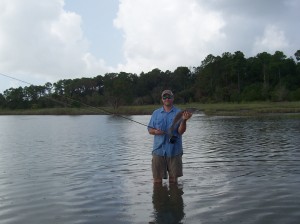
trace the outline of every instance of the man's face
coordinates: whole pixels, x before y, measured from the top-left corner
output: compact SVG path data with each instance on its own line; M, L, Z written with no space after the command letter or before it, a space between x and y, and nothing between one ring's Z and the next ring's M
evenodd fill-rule
M173 100L174 100L173 96L169 95L170 94L166 94L162 96L162 101L165 106L172 106L173 104Z

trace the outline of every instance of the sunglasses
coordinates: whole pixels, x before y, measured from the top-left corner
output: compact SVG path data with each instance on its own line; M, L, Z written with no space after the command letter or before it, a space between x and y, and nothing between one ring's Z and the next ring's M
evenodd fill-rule
M165 95L161 98L164 100L169 99L173 99L173 97L169 95Z

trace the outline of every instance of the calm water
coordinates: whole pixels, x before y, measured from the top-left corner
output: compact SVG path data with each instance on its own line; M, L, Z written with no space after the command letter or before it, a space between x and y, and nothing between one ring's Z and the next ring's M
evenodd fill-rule
M179 185L170 185L166 182L161 186L153 187L150 169L152 138L147 132L145 127L122 118L111 116L0 116L0 224L25 223L35 224L114 223L204 223L300 223L300 120L274 117L255 118L213 117L194 115L188 123L188 129L184 137L184 176L179 179ZM147 124L151 116L132 116L131 119Z

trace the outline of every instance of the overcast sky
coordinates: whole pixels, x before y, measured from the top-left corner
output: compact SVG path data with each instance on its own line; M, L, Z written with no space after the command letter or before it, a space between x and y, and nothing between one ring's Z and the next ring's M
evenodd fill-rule
M148 72L155 68L172 71L179 66L199 66L201 62L208 54L219 55L226 52L242 51L246 57L254 56L258 53L265 51L272 54L277 50L283 51L289 58L300 48L300 35L299 22L300 0L294 0L123 0L0 0L0 73L14 77L36 85L43 85L48 81L55 82L61 79L81 77L92 77L110 72L118 72L123 71L139 74L143 71ZM11 87L28 85L0 75L0 93Z

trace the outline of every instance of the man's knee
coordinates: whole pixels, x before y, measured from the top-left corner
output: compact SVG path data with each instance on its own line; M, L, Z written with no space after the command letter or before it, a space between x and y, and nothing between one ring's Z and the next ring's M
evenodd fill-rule
M162 179L158 178L154 178L153 181L153 183L162 183Z

